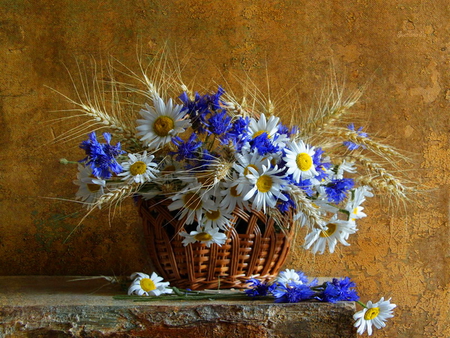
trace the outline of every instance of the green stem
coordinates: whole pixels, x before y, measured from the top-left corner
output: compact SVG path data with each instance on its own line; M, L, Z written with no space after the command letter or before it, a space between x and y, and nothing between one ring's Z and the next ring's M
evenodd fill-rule
M358 304L365 308L367 308L366 304L363 303L359 301L356 301Z
M68 160L64 158L61 158L59 161L60 163L65 165L70 164L79 164L79 162L71 161Z

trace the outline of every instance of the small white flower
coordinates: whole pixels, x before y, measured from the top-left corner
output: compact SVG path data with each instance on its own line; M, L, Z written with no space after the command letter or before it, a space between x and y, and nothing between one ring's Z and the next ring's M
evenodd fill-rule
M225 233L219 233L219 228L213 228L203 229L202 226L198 225L196 231L191 231L189 234L185 232L180 232L181 237L185 237L182 242L184 246L186 246L192 243L199 242L206 244L207 247L214 243L220 246L225 243L227 238Z
M152 155L147 156L146 150L142 155L128 153L129 161L121 163L123 170L118 176L125 176L122 180L127 181L132 184L133 182L142 184L151 180L155 178L155 173L159 172L156 168L157 164L152 162L154 156Z
M169 282L162 282L164 278L158 276L154 271L151 276L143 273L138 272L131 274L130 279L134 279L128 290L128 295L135 294L139 296L158 296L162 294L168 293L172 293L174 291L169 288Z
M301 279L299 274L293 269L287 269L284 271L280 272L276 280L276 282L278 282L282 284L287 285L292 282L296 284L303 284L303 282Z
M241 175L239 176L245 176L250 173L249 169L252 168L258 171L262 170L262 165L266 164L269 158L261 155L256 151L252 152L243 151L242 153L235 153L236 161L238 161L233 164L233 168Z
M285 150L286 156L282 159L284 159L288 168L287 174L290 175L291 173L293 178L297 183L304 179L313 178L318 175L313 161L313 157L315 153L314 147L309 146L304 144L305 143L301 140L296 143L294 142L290 142Z
M250 173L246 176L251 184L251 188L243 198L243 200L250 200L252 203L252 208L257 211L263 209L265 213L267 207L271 208L275 207L278 199L285 201L287 201L287 197L282 194L282 189L285 182L284 182L280 176L276 176L284 169L278 169L278 167L270 168L263 165L261 173L253 168L249 168Z
M261 134L266 133L269 139L272 139L278 131L278 127L279 117L270 116L269 120L266 119L265 114L262 114L257 122L254 118L250 118L249 129L250 138L254 138L261 135Z
M344 160L342 164L338 166L336 175L335 176L336 179L341 179L344 177L344 173L346 172L351 173L356 173L356 168L354 165L354 163L348 162Z
M350 221L345 221L337 219L336 215L334 215L327 224L325 229L320 229L316 228L311 231L305 238L305 242L304 246L306 250L312 247L312 253L318 253L323 254L328 244L330 254L334 252L337 241L344 245L349 246L350 244L346 242L349 235L354 233L357 231L355 223Z
M76 198L88 204L88 208L91 208L93 203L101 196L104 194L104 188L106 185L106 181L93 175L91 167L84 167L79 163L78 168L77 180L74 180L73 183L79 186L79 188L76 194Z
M230 222L233 217L231 213L221 209L220 207L215 207L210 210L206 211L203 216L202 222L205 227L209 229L218 228L225 230L231 226Z
M154 108L145 103L146 109L142 109L140 113L143 118L138 120L137 121L139 125L136 129L138 130L137 136L141 136L140 140L147 144L149 148L154 149L171 141L172 137L183 131L190 126L190 122L188 120L184 120L185 112L182 111L183 105L174 105L172 99L168 100L167 104L159 97L155 95L153 102Z
M186 188L179 192L175 194L172 198L173 202L167 207L170 211L182 209L179 215L179 219L182 219L186 216L185 224L192 224L194 221L201 222L203 217L204 213L214 208L214 204L212 200L210 200L208 195L202 187L202 185L196 181L193 183L189 184Z
M357 334L363 334L367 330L369 337L372 333L372 324L378 329L382 328L386 326L386 320L393 317L393 310L396 306L396 304L391 304L390 299L385 301L383 296L379 302L373 304L370 300L366 305L367 307L360 311L356 313L353 317L356 321L354 325L356 327L358 327Z
M222 189L219 193L222 195L222 199L220 203L220 208L223 208L225 212L231 213L236 207L243 209L248 208L248 201L243 201L243 194L238 192L238 187L241 182L239 180L236 176L235 172L233 172L233 180L226 181L222 185Z
M365 201L365 197L373 196L371 192L369 187L363 186L364 187L359 187L353 191L353 199L349 200L345 206L345 210L349 212L349 220L353 221L367 216L362 210L365 209L360 205Z

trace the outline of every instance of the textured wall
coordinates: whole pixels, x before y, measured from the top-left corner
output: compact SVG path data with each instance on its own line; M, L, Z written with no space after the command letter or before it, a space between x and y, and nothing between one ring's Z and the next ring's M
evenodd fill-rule
M0 274L124 274L149 268L140 237L139 221L131 203L125 203L110 223L107 210L91 214L81 226L74 229L83 211L77 204L47 198L72 198L77 188L71 183L75 168L59 165L59 157L71 157L75 160L79 140L53 146L50 142L68 128L66 122L49 123L45 122L62 115L51 111L69 107L65 101L45 86L53 87L74 97L74 90L65 68L77 73L75 59L100 61L110 54L132 67L136 65L136 47L140 46L144 54L152 54L166 42L191 58L186 71L187 76L196 75L198 81L208 81L218 75L245 69L263 85L267 67L274 93L281 93L295 84L306 108L326 83L331 59L350 90L371 82L361 101L354 109L365 115L368 132L376 133L415 158L415 163L408 168L416 181L429 187L429 192L421 195L417 203L395 210L393 218L386 213L386 201L372 201L365 207L369 215L361 224L361 230L352 238L351 247L342 247L333 255L314 256L299 249L292 254L289 267L301 268L309 275L350 276L356 281L364 301L382 296L391 297L398 306L396 316L378 336L383 337L449 337L450 276L448 270L450 251L448 223L448 189L450 181L449 119L450 81L450 6L447 0L422 1L326 0L258 1L208 0L176 1L0 0L0 160Z

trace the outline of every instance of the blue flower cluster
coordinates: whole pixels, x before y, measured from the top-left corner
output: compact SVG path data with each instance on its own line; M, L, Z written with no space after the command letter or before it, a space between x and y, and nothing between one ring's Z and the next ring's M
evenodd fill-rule
M356 290L355 291L356 284L347 277L341 279L333 278L332 282L327 282L322 286L323 290L322 289L315 298L321 301L334 303L338 301L358 301L359 297Z
M325 190L328 196L328 201L333 203L338 204L344 200L347 196L347 192L354 187L354 183L353 179L349 178L345 178L341 179L337 179L333 180L325 186Z
M249 288L244 292L249 296L255 299L259 299L265 297L273 297L277 303L295 303L303 301L318 301L334 303L340 301L358 301L359 297L355 289L356 285L347 277L340 279L335 278L330 282L326 282L319 286L316 279L309 282L303 272L297 271L299 277L297 280L281 281L279 277L272 285L253 278L247 281Z
M194 98L191 100L185 91L182 95L178 96L183 103L183 109L189 117L193 128L197 135L205 134L206 136L213 135L214 139L218 139L221 143L226 145L231 143L235 149L239 151L248 139L247 132L249 121L249 117L238 117L233 120L227 111L225 102L221 98L225 91L219 86L217 93L201 95L196 92ZM191 156L185 151L176 152L178 161L185 160L190 160ZM198 157L201 153L195 151L200 147L196 147L190 150ZM179 147L180 140L178 136L172 142ZM204 146L208 148L208 144L204 145L200 142L200 146Z
M277 126L277 132L269 136L266 131L252 137L249 134L250 118L238 116L233 118L229 115L227 104L222 98L224 91L220 86L216 93L201 95L197 91L192 99L185 91L179 97L183 104L183 109L189 117L194 133L192 133L188 140L184 140L178 136L172 137L172 144L176 146L176 150L171 153L178 162L184 162L186 169L195 170L205 169L209 160L223 156L222 152L213 150L213 142L218 139L222 145L228 146L239 154L245 146L247 152L256 152L261 156L272 156L276 154L278 168L286 168L277 174L288 185L295 185L304 190L308 196L313 198L317 192L314 188L315 182L328 182L324 188L328 196L328 202L338 204L346 198L349 190L353 188L353 179L330 179L332 164L327 160L322 159L324 152L321 148L316 148L312 159L317 175L314 182L310 179L293 180L292 175L287 175L287 167L284 161L286 142L299 131L296 126L290 128L280 123ZM288 193L281 192L288 200L278 199L276 206L283 214L291 208L296 208L295 203Z
M84 163L92 168L93 175L105 179L111 178L112 174L120 174L123 170L122 166L118 163L116 157L126 152L121 149L120 142L115 145L111 145L111 134L107 133L102 134L106 142L107 143L102 143L98 142L95 131L89 134L89 139L84 141L80 144L80 148L85 150L87 157L79 162Z

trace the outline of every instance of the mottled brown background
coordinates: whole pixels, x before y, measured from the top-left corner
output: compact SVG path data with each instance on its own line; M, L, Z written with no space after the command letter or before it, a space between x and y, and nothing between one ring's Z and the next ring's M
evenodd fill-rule
M275 93L296 84L304 105L308 106L327 81L332 59L340 76L346 79L349 90L371 82L362 99L354 109L365 115L367 130L411 154L417 161L409 167L418 183L428 185L432 192L421 195L417 203L391 217L372 200L366 207L369 217L362 222L358 233L351 238L351 247L341 247L337 253L314 256L299 249L293 253L288 266L304 270L310 276L350 276L357 282L363 302L390 296L398 306L395 317L385 330L377 332L377 337L449 337L450 279L448 269L450 253L448 222L448 191L450 180L449 119L450 81L450 5L448 0L422 1L369 0L215 1L210 0L176 1L100 1L0 0L0 115L1 121L0 156L0 275L20 274L119 275L149 269L141 237L139 221L130 201L122 209L109 224L107 211L94 213L67 239L83 212L77 204L45 198L72 198L77 188L71 183L75 174L74 167L59 165L59 158L66 157L76 160L82 156L77 147L79 140L64 144L46 145L66 129L63 123L49 124L44 122L58 116L53 110L69 108L65 101L45 86L53 87L74 97L74 90L64 66L76 73L75 59L99 61L111 54L131 67L136 67L136 47L140 45L144 54L152 54L166 42L182 53L189 51L191 58L186 75L196 74L198 81L210 80L220 72L226 75L244 69L263 85L266 67Z

